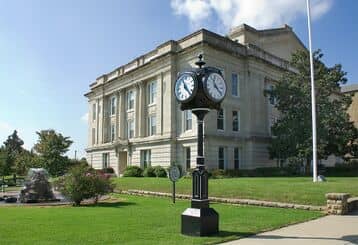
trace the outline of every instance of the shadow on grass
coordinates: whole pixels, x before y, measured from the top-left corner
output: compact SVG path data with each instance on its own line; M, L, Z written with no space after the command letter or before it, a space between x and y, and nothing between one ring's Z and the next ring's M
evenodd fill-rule
M239 232L229 231L221 230L218 232L220 233L213 236L224 238L227 238L235 236L235 237L240 238L251 236L256 234L255 233L249 232Z
M119 208L128 206L137 205L136 203L132 202L121 201L118 201L114 202L102 202L95 204L84 204L80 206L83 207L104 207L115 208Z

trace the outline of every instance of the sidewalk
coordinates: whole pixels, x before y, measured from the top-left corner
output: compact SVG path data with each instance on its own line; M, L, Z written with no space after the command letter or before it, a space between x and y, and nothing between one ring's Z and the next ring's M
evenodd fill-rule
M341 216L330 215L311 221L286 227L273 231L261 233L251 237L225 243L225 245L271 245L275 244L279 245L284 244L294 245L298 244L313 245L329 245L358 244L358 211L353 214Z

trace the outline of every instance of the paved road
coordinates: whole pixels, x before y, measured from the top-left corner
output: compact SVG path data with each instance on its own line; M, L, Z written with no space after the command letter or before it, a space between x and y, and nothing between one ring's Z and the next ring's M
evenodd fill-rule
M282 245L280 244L291 245L301 244L308 245L344 245L353 244L358 245L358 212L354 213L354 214L342 216L336 216L332 215L323 217L318 219L295 225L268 232L258 234L254 236L230 242L224 244L226 245L274 245Z

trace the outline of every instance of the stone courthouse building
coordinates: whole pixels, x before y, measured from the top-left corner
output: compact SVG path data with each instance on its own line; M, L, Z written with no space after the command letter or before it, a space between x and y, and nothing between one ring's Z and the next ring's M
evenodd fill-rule
M170 40L158 46L153 50L108 73L97 78L90 86L90 91L84 95L88 98L89 110L87 160L95 168L111 167L120 175L126 166L135 165L143 167L151 165L167 166L172 163L181 164L184 169L195 167L196 153L196 119L190 111L181 111L174 95L174 85L178 72L195 67L198 54L203 54L206 65L219 68L223 73L228 87L226 97L222 104L222 110L210 112L205 118L204 131L205 142L204 146L206 165L209 169L217 168L226 169L244 169L276 165L276 161L269 159L267 148L271 136L270 129L278 114L274 107L274 101L264 96L264 90L270 89L286 70L290 70L288 62L292 53L306 48L288 25L275 29L257 30L247 25L242 25L232 29L226 37L204 29L199 30L177 41Z

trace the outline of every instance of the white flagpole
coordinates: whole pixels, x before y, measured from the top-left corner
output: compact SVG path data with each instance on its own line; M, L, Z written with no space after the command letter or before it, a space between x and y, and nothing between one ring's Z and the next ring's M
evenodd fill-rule
M316 123L316 109L315 92L314 75L313 56L312 51L311 30L310 9L310 0L306 0L307 9L308 25L309 43L310 63L311 84L311 101L312 121L312 135L313 155L313 182L317 182L317 144Z

